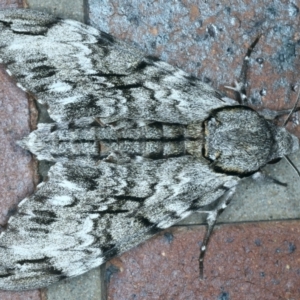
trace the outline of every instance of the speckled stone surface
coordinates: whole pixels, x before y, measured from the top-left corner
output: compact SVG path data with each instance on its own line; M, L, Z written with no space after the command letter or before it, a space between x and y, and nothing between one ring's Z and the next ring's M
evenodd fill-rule
M211 299L249 300L264 299L272 300L285 299L300 299L300 223L293 221L273 222L226 225L216 228L207 252L204 269L204 280L199 280L198 255L204 231L202 226L192 226L172 228L163 232L154 238L118 258L112 260L107 264L108 300L149 299L174 299L178 300Z

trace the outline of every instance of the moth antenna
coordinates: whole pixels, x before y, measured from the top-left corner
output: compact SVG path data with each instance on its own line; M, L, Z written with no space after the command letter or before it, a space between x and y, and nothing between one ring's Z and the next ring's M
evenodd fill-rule
M300 88L298 91L297 99L292 110L290 112L288 116L283 125L283 126L287 126L286 125L289 120L289 119L294 112L296 111L299 101L300 97L299 99L300 93Z
M247 51L246 56L245 54L244 60L240 74L238 82L239 81L244 83L244 84L246 83L247 73L249 65L249 59L251 55L254 50L254 49L259 41L262 35L263 34L259 34L251 44ZM244 93L246 92L244 91L243 91Z
M295 170L299 177L300 177L300 172L293 162L292 161L287 155L284 156L285 158L294 170Z

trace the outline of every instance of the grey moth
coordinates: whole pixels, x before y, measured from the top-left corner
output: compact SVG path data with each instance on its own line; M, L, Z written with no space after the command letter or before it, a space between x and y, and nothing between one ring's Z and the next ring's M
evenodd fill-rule
M39 184L37 191L19 204L17 211L10 219L6 230L0 234L0 289L20 290L44 287L65 278L79 275L146 240L158 231L167 228L196 211L203 212L206 206L215 203L215 208L208 213L208 233L204 239L200 261L201 266L209 235L220 212L227 206L241 177L252 174L271 161L297 151L299 147L298 139L281 127L277 127L269 120L252 109L227 98L206 84L179 69L147 55L105 33L75 21L58 19L48 14L27 10L1 10L0 15L0 61L16 79L19 87L35 95L38 102L47 106L51 122L37 124L38 128L22 140L19 144L33 153L39 161L47 161L53 164L48 173L47 180Z

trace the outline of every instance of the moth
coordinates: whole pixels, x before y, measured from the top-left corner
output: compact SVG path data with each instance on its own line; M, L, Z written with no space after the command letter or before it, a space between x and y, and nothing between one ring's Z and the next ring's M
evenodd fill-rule
M39 184L34 194L20 202L17 211L10 219L6 230L0 234L0 289L20 290L44 287L65 278L79 275L146 240L158 231L169 227L194 212L205 212L206 205L215 204L215 208L208 212L208 230L201 247L200 266L203 270L203 259L209 236L220 212L227 206L241 177L249 176L271 161L297 151L299 147L299 140L282 127L277 127L269 120L252 109L223 96L220 92L181 70L155 58L151 57L103 32L75 21L58 19L49 14L28 10L0 10L0 58L9 75L13 75L20 88L35 95L38 102L47 106L51 122L37 124L38 128L18 143L33 153L39 161L47 161L53 164L48 173L47 180Z

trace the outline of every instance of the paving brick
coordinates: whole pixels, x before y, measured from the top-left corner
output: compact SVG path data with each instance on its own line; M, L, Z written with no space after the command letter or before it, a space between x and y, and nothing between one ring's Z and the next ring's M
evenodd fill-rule
M251 70L249 76L250 101L254 104L263 105L276 109L280 109L295 98L296 94L291 91L290 85L299 81L294 72L299 69L299 65L296 53L299 37L298 30L299 26L298 7L293 3L282 0L260 2L255 0L247 1L238 0L217 2L213 1L188 0L172 2L168 1L160 1L150 2L146 0L137 0L127 1L109 0L105 1L89 0L89 11L90 23L96 27L139 46L148 54L155 55L172 64L179 66L188 72L197 76L215 87L225 90L223 85L229 85L239 78L244 55L253 41L261 34L261 39L255 49L251 63ZM264 87L267 93L264 97L260 93Z
M204 232L204 226L192 226L171 228L123 255L110 261L107 265L108 287L108 300L147 299L174 299L178 300L211 299L249 300L258 299L276 300L281 299L300 299L300 223L295 221L287 221L285 222L271 222L236 224L224 225L216 228L209 245L204 267L204 280L199 279L198 255Z

